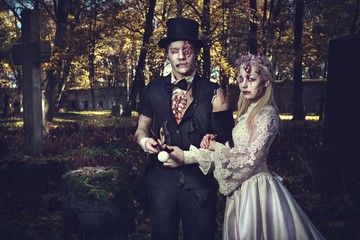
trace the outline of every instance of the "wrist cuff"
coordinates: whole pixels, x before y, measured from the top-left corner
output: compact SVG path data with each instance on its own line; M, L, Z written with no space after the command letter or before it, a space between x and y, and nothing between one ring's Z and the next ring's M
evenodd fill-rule
M192 152L190 151L184 151L184 162L186 165L189 164L197 163L196 159L193 156Z
M139 141L139 145L140 145L144 152L148 152L148 150L147 150L145 145L147 140L149 139L149 137L145 137L143 138Z

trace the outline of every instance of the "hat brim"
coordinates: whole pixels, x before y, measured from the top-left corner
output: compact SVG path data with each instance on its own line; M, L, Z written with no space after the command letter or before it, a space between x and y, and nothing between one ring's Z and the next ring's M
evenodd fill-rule
M158 42L158 45L162 48L166 48L167 45L172 42L177 41L189 41L191 42L199 48L202 48L204 44L205 43L201 40L187 37L176 36L178 37L166 37L162 39Z

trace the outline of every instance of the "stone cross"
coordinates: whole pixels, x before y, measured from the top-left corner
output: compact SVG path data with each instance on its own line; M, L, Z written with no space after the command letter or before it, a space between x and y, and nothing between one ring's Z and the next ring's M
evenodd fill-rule
M35 155L42 153L43 149L42 101L41 88L41 62L49 61L51 54L51 47L49 42L40 42L40 31L39 10L24 9L21 14L21 29L22 33L21 38L21 44L13 46L13 63L16 65L22 65L23 77L22 81L23 89L23 101L24 141L24 154Z

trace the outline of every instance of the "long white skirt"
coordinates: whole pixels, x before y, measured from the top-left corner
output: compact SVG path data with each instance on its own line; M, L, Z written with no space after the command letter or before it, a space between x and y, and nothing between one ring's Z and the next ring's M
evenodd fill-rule
M296 240L319 239L325 239L322 235L316 228L280 180L274 177L269 173L260 173L245 181L240 188L227 198L224 218L223 231L223 240L258 240L262 239L269 240Z

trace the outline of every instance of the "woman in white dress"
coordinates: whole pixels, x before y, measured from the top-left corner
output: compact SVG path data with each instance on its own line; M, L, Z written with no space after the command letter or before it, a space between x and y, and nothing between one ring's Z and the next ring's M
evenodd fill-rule
M184 164L198 164L204 174L213 173L219 184L219 192L226 196L226 206L223 225L223 240L255 240L259 239L278 240L290 240L325 239L316 228L292 196L277 177L269 172L266 161L269 149L278 131L279 119L277 108L274 100L273 91L274 76L271 62L266 57L259 55L245 55L238 59L239 72L238 83L241 91L239 96L237 118L237 122L232 132L233 143L222 144L216 141L216 136L209 134L205 135L201 143L201 149L191 146L189 151L184 151L177 147L171 146L164 146L172 151L169 159L164 164L165 166L174 167Z

